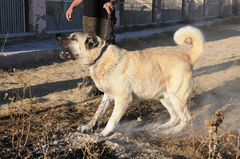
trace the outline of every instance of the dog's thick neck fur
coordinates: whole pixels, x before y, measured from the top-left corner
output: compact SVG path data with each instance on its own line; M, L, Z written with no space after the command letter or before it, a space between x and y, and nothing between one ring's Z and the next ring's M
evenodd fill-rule
M102 56L106 50L108 46L109 45L105 45L105 46L101 48L103 49L101 49L99 54L98 55L95 59L94 61L93 59L93 63L91 63L90 62L89 67L97 63Z
M95 59L93 64L89 66L91 75L94 78L101 78L105 76L106 76L111 73L118 64L119 61L125 52L124 49L121 49L114 45L107 45L103 47L102 46L101 50L91 50L94 52L99 51L97 52L101 51ZM96 49L98 49L97 47Z

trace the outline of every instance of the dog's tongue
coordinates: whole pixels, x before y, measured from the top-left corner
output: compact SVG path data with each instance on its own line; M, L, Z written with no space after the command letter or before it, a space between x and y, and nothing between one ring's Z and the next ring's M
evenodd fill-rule
M65 56L67 59L71 59L71 54L69 52L65 52Z

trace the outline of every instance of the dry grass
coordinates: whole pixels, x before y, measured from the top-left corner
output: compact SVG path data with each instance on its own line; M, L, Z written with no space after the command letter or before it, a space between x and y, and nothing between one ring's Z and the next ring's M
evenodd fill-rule
M58 135L62 131L59 123L54 118L59 116L59 114L56 114L54 108L51 108L46 111L41 109L39 105L38 100L32 97L30 81L25 82L19 74L18 71L14 70L15 75L22 85L22 92L19 90L14 90L12 94L10 95L6 93L5 96L5 100L9 100L10 102L5 112L6 116L10 116L7 125L9 125L10 134L6 134L9 138L11 133L12 157L21 158L33 158L34 154L35 153L28 149L37 149L37 152L41 154L42 158L51 158L49 155L49 151L51 148L51 144L53 141L58 139ZM81 149L83 151L79 155L85 158L99 158L104 152L105 146L99 148L99 144L95 142L89 142L85 141L85 143L80 143L84 145ZM79 90L85 92L84 83ZM40 112L43 112L43 114L39 116ZM61 109L60 111L64 112L65 110ZM2 141L0 145L4 145ZM81 99L85 100L86 98Z
M13 96L9 98L8 94L5 94L5 99L7 98L11 101L7 108L7 115L9 115L11 120L11 126L10 130L12 131L11 136L12 148L16 150L17 150L17 155L21 157L21 152L23 151L27 144L29 139L32 122L34 113L33 110L32 106L33 102L33 99L31 95L31 86L24 82L17 72L15 72L21 82L23 87L23 91L22 94L17 90L15 91ZM23 101L26 97L27 91L29 95L30 95L28 101Z
M54 158L55 153L64 153L66 154L58 157L68 158L70 154L71 157L81 156L84 158L100 158L104 156L113 156L114 151L103 142L95 142L87 141L78 144L84 145L80 148L68 147L68 143L64 143L60 144L55 147L50 144L54 141L63 138L67 133L67 131L74 132L78 124L75 124L74 129L65 124L76 121L71 116L75 114L79 111L84 111L84 114L91 112L95 112L91 107L91 103L88 102L88 110L84 105L87 103L83 102L81 108L78 106L65 106L63 105L58 108L54 107L44 108L44 109L40 106L41 102L37 98L32 97L30 80L24 81L17 70L13 72L22 85L22 92L15 90L12 96L6 94L5 98L11 101L7 110L7 115L9 115L8 123L11 136L12 151L10 156L14 156L20 158L33 158L37 157L44 158ZM225 124L217 126L217 132L214 124L215 120L211 120L210 124L204 125L204 122L200 122L202 128L197 130L193 128L194 121L191 122L187 131L187 135L182 137L157 137L150 135L146 132L139 134L131 139L131 134L127 142L133 142L137 144L149 138L149 143L153 146L165 151L163 156L173 155L174 156L185 156L188 158L196 157L197 158L201 157L206 158L211 153L210 158L216 158L222 156L222 158L239 158L239 131L236 131L237 127L236 127L238 120L236 120L230 125ZM135 120L139 123L147 120L151 120L159 114L157 106L159 107L155 101L149 101L146 103L142 101L133 102L132 108L128 110L127 115L132 116L129 114L135 114L133 118L125 116L125 120ZM230 99L228 103L219 111L223 114L232 99ZM85 86L80 83L79 90L81 92L85 92ZM207 106L198 113L202 113L207 110L210 106ZM95 110L98 103L92 103ZM142 121L138 121L138 117L142 117ZM86 102L86 97L81 99ZM5 146L5 144L1 141L1 145ZM93 140L97 140L93 135ZM151 113L153 110L156 114ZM160 142L165 144L157 144ZM105 121L107 120L105 116Z
M90 159L96 159L100 158L103 154L106 148L106 146L104 145L102 145L95 141L99 140L98 139L98 137L93 134L97 133L99 126L98 127L95 132L91 131L91 135L90 136L92 141L86 140L85 139L83 143L80 144L84 145L79 149L81 149L83 154L83 158ZM77 144L76 146L78 146Z
M9 34L9 32L7 32L6 37L2 46L2 54L4 52L4 48L6 44Z
M240 24L240 17L238 16L232 16L225 18L220 22L214 24L213 26L219 25L217 26L222 25L227 25L231 24L229 25L234 24Z
M205 107L194 116L193 115L193 119L189 125L187 131L187 136L189 136L188 140L190 144L189 147L191 147L193 152L205 158L212 159L214 159L219 158L217 159L226 158L234 158L238 159L239 157L239 142L240 144L239 135L238 125L239 117L230 124L222 122L224 121L224 117L223 115L226 108L230 106L229 102L233 99L231 98L225 106L221 107L221 109L216 111L213 115L213 119L206 119L206 117L205 116L205 121L200 121L200 123L199 128L197 130L193 128L193 124L196 119L197 114L201 114L206 112L206 111L210 106L210 105Z

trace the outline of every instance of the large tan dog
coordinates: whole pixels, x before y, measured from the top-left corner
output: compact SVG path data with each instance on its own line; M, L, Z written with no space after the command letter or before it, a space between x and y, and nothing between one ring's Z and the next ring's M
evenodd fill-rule
M58 44L67 52L62 52L60 56L65 59L73 59L77 61L81 64L89 67L91 76L97 86L104 94L102 101L92 119L87 125L79 126L77 130L84 132L93 128L97 121L99 121L110 105L110 102L114 100L115 106L112 114L105 128L100 134L104 136L108 135L116 126L127 109L129 104L133 99L138 98L148 99L152 98L159 99L169 112L171 117L169 121L162 125L156 124L155 129L162 128L169 128L164 131L166 133L175 133L181 131L188 123L191 118L190 113L187 106L187 102L192 92L194 83L193 76L193 65L203 51L204 45L204 37L200 30L190 26L189 26L178 29L174 35L174 40L178 45L185 44L192 44L192 47L188 54L183 54L175 52L163 53L162 54L160 49L159 52L147 53L143 51L128 51L120 48L114 45L106 45L104 40L79 32L73 33L68 37L58 37Z

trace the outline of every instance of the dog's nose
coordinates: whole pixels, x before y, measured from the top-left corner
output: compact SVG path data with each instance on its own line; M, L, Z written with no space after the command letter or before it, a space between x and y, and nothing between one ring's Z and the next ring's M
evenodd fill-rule
M59 39L61 35L60 33L57 33L55 36L56 39Z
M65 34L59 33L58 32L55 36L56 39L60 39L66 37L70 36Z

